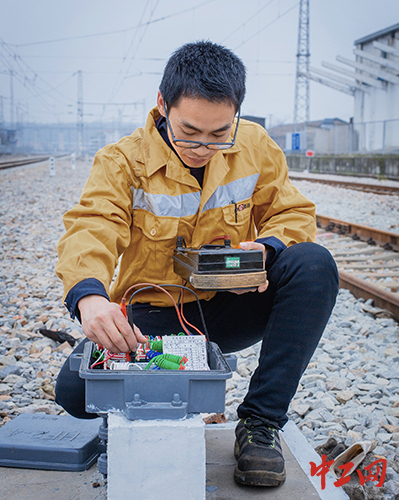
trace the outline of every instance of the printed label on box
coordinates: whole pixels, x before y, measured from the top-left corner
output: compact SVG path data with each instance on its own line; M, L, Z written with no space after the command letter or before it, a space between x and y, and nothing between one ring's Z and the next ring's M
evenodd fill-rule
M194 335L192 336L162 336L163 346L163 353L174 354L180 356L186 356L188 361L185 364L185 370L210 370L207 362L206 343L206 337L201 335Z

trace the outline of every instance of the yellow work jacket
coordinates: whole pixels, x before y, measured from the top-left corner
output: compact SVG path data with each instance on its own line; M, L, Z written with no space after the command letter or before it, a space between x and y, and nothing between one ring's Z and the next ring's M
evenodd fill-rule
M262 127L252 122L241 119L235 145L230 149L218 152L205 167L203 189L174 152L164 141L154 124L160 113L155 107L149 114L145 127L137 129L133 134L103 148L96 154L89 178L83 190L79 203L64 215L65 234L58 243L59 260L55 272L63 280L65 295L78 283L88 278L95 278L101 282L113 301L120 302L122 295L130 286L138 283L181 284L181 279L174 273L172 256L178 236L183 236L187 246L197 248L219 235L230 234L233 247L242 241L273 236L288 246L298 242L313 241L316 231L314 204L304 197L290 182L284 154ZM160 306L171 306L170 298L158 291L149 289L136 295L134 302L148 302ZM216 292L196 291L200 299L210 299ZM116 281L111 284L121 255ZM186 293L185 301L194 300L192 294ZM179 292L172 288L172 294L176 299Z

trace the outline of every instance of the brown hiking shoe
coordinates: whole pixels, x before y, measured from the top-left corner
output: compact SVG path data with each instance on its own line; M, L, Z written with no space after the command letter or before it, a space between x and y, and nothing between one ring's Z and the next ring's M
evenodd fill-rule
M247 485L260 486L277 486L285 482L286 474L284 460L281 447L278 429L272 425L267 419L255 416L251 416L240 420L235 430L236 438L234 452L237 462L234 474L235 480L239 483Z

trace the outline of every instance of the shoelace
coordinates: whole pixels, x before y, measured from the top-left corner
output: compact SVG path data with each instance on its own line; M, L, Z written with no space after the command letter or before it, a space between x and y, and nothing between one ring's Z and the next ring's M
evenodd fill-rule
M244 425L247 430L248 436L250 442L255 442L256 444L269 445L273 446L275 441L275 435L276 429L270 425L266 420L266 422L259 418L250 417L252 418L248 418L244 421Z

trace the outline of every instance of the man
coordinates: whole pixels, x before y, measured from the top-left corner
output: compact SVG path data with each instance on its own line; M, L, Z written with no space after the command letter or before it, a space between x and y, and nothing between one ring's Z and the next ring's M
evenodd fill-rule
M161 293L152 289L136 294L133 332L118 305L124 292L136 283L181 284L181 279L173 273L172 254L178 236L183 236L187 246L196 248L228 233L234 246L262 250L269 281L254 291L211 292L198 291L210 336L224 352L236 351L263 340L258 367L252 377L247 395L238 409L235 452L237 460L235 478L239 483L263 486L277 486L285 480L285 467L278 433L287 421L286 412L302 375L319 341L334 305L338 287L336 266L328 251L313 242L316 230L314 205L291 186L283 153L260 126L238 118L245 93L245 67L239 58L225 48L210 42L186 44L175 52L166 65L155 108L150 113L145 127L98 152L79 203L64 216L66 231L59 244L59 260L56 271L65 284L65 303L72 315L79 318L87 338L115 352L128 352L145 340L143 334L178 333L174 310ZM65 364L60 373L56 387L57 401L72 415L83 418L93 416L85 412L83 382ZM197 306L188 295L185 300L185 315L191 323L198 319ZM111 281L120 256L121 260L118 275L110 290ZM169 292L177 298L175 288Z

